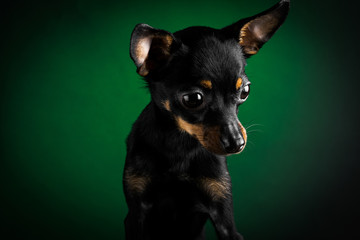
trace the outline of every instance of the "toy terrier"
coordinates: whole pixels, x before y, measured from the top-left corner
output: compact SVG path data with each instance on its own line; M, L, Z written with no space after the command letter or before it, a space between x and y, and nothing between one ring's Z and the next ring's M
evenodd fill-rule
M234 223L231 183L226 161L226 156L239 153L244 149L247 141L246 130L238 119L238 107L247 100L250 90L250 82L245 72L246 59L256 54L278 29L286 19L289 9L290 0L282 0L268 10L254 16L241 20L221 29L215 29L208 27L191 27L172 33L139 23L132 32L130 46L130 55L137 68L137 73L144 78L151 95L151 100L134 124L127 140L127 154L123 177L124 191L129 210L125 220L126 240L155 239L180 240L205 239L204 228L205 222L210 218L219 239L242 239Z

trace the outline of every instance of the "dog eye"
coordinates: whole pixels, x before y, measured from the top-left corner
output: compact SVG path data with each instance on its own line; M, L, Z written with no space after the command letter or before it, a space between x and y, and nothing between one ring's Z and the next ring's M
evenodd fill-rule
M250 92L250 85L246 85L242 90L240 96L241 100L246 100L246 99L248 96Z
M196 108L200 107L203 103L203 95L201 93L195 92L197 93L194 93L183 95L182 100L182 102L185 107L193 109Z

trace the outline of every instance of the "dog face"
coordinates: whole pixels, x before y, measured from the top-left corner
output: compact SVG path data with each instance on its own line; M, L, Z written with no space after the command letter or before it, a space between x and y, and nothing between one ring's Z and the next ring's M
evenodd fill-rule
M180 131L189 134L198 140L204 148L213 153L221 155L227 155L241 152L244 148L247 140L246 131L238 119L238 108L248 97L250 90L250 82L245 73L246 59L257 53L264 43L267 42L284 21L289 9L289 1L283 0L271 8L255 16L241 20L222 29L216 29L205 27L192 27L173 33L153 28L148 25L142 24L137 25L132 33L130 54L137 68L137 72L147 81L154 103L160 108L169 113L176 123Z
M166 109L172 113L180 130L184 131L193 136L208 150L217 154L227 154L240 152L243 148L246 142L246 133L237 117L238 106L246 100L250 89L250 83L244 71L245 65L245 59L238 43L232 39L221 41L216 37L208 36L196 42L194 46L190 46L184 51L185 61L180 63L176 68L176 73L171 76L163 88L160 87L162 93L166 95L166 99L162 100L165 104Z

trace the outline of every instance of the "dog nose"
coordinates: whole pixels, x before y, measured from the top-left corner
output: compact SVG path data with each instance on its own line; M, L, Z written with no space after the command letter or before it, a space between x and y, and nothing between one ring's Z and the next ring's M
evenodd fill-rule
M231 153L236 153L240 151L244 148L245 142L243 138L240 138L230 141L226 139L223 139L221 140L224 148L226 152L230 154Z
M231 154L240 152L245 146L245 140L242 134L241 128L239 124L237 119L235 120L223 125L221 131L221 142L224 150L227 154Z

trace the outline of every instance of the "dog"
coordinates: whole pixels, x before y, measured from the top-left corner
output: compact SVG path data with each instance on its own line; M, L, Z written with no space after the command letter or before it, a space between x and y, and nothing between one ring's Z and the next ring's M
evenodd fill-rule
M154 239L171 239L178 240L205 239L204 228L205 222L210 218L219 239L243 239L237 230L234 222L231 183L226 161L226 156L239 153L244 149L247 141L246 130L238 119L238 107L247 100L250 90L250 82L244 71L246 59L256 54L259 50L272 36L284 22L288 14L290 1L282 0L271 8L254 16L241 20L221 29L206 27L191 27L172 33L143 24L137 24L131 35L130 48L130 55L137 68L137 72L146 82L151 95L151 100L133 125L132 130L127 139L127 153L123 177L124 192L129 210L125 220L125 234L127 240Z

